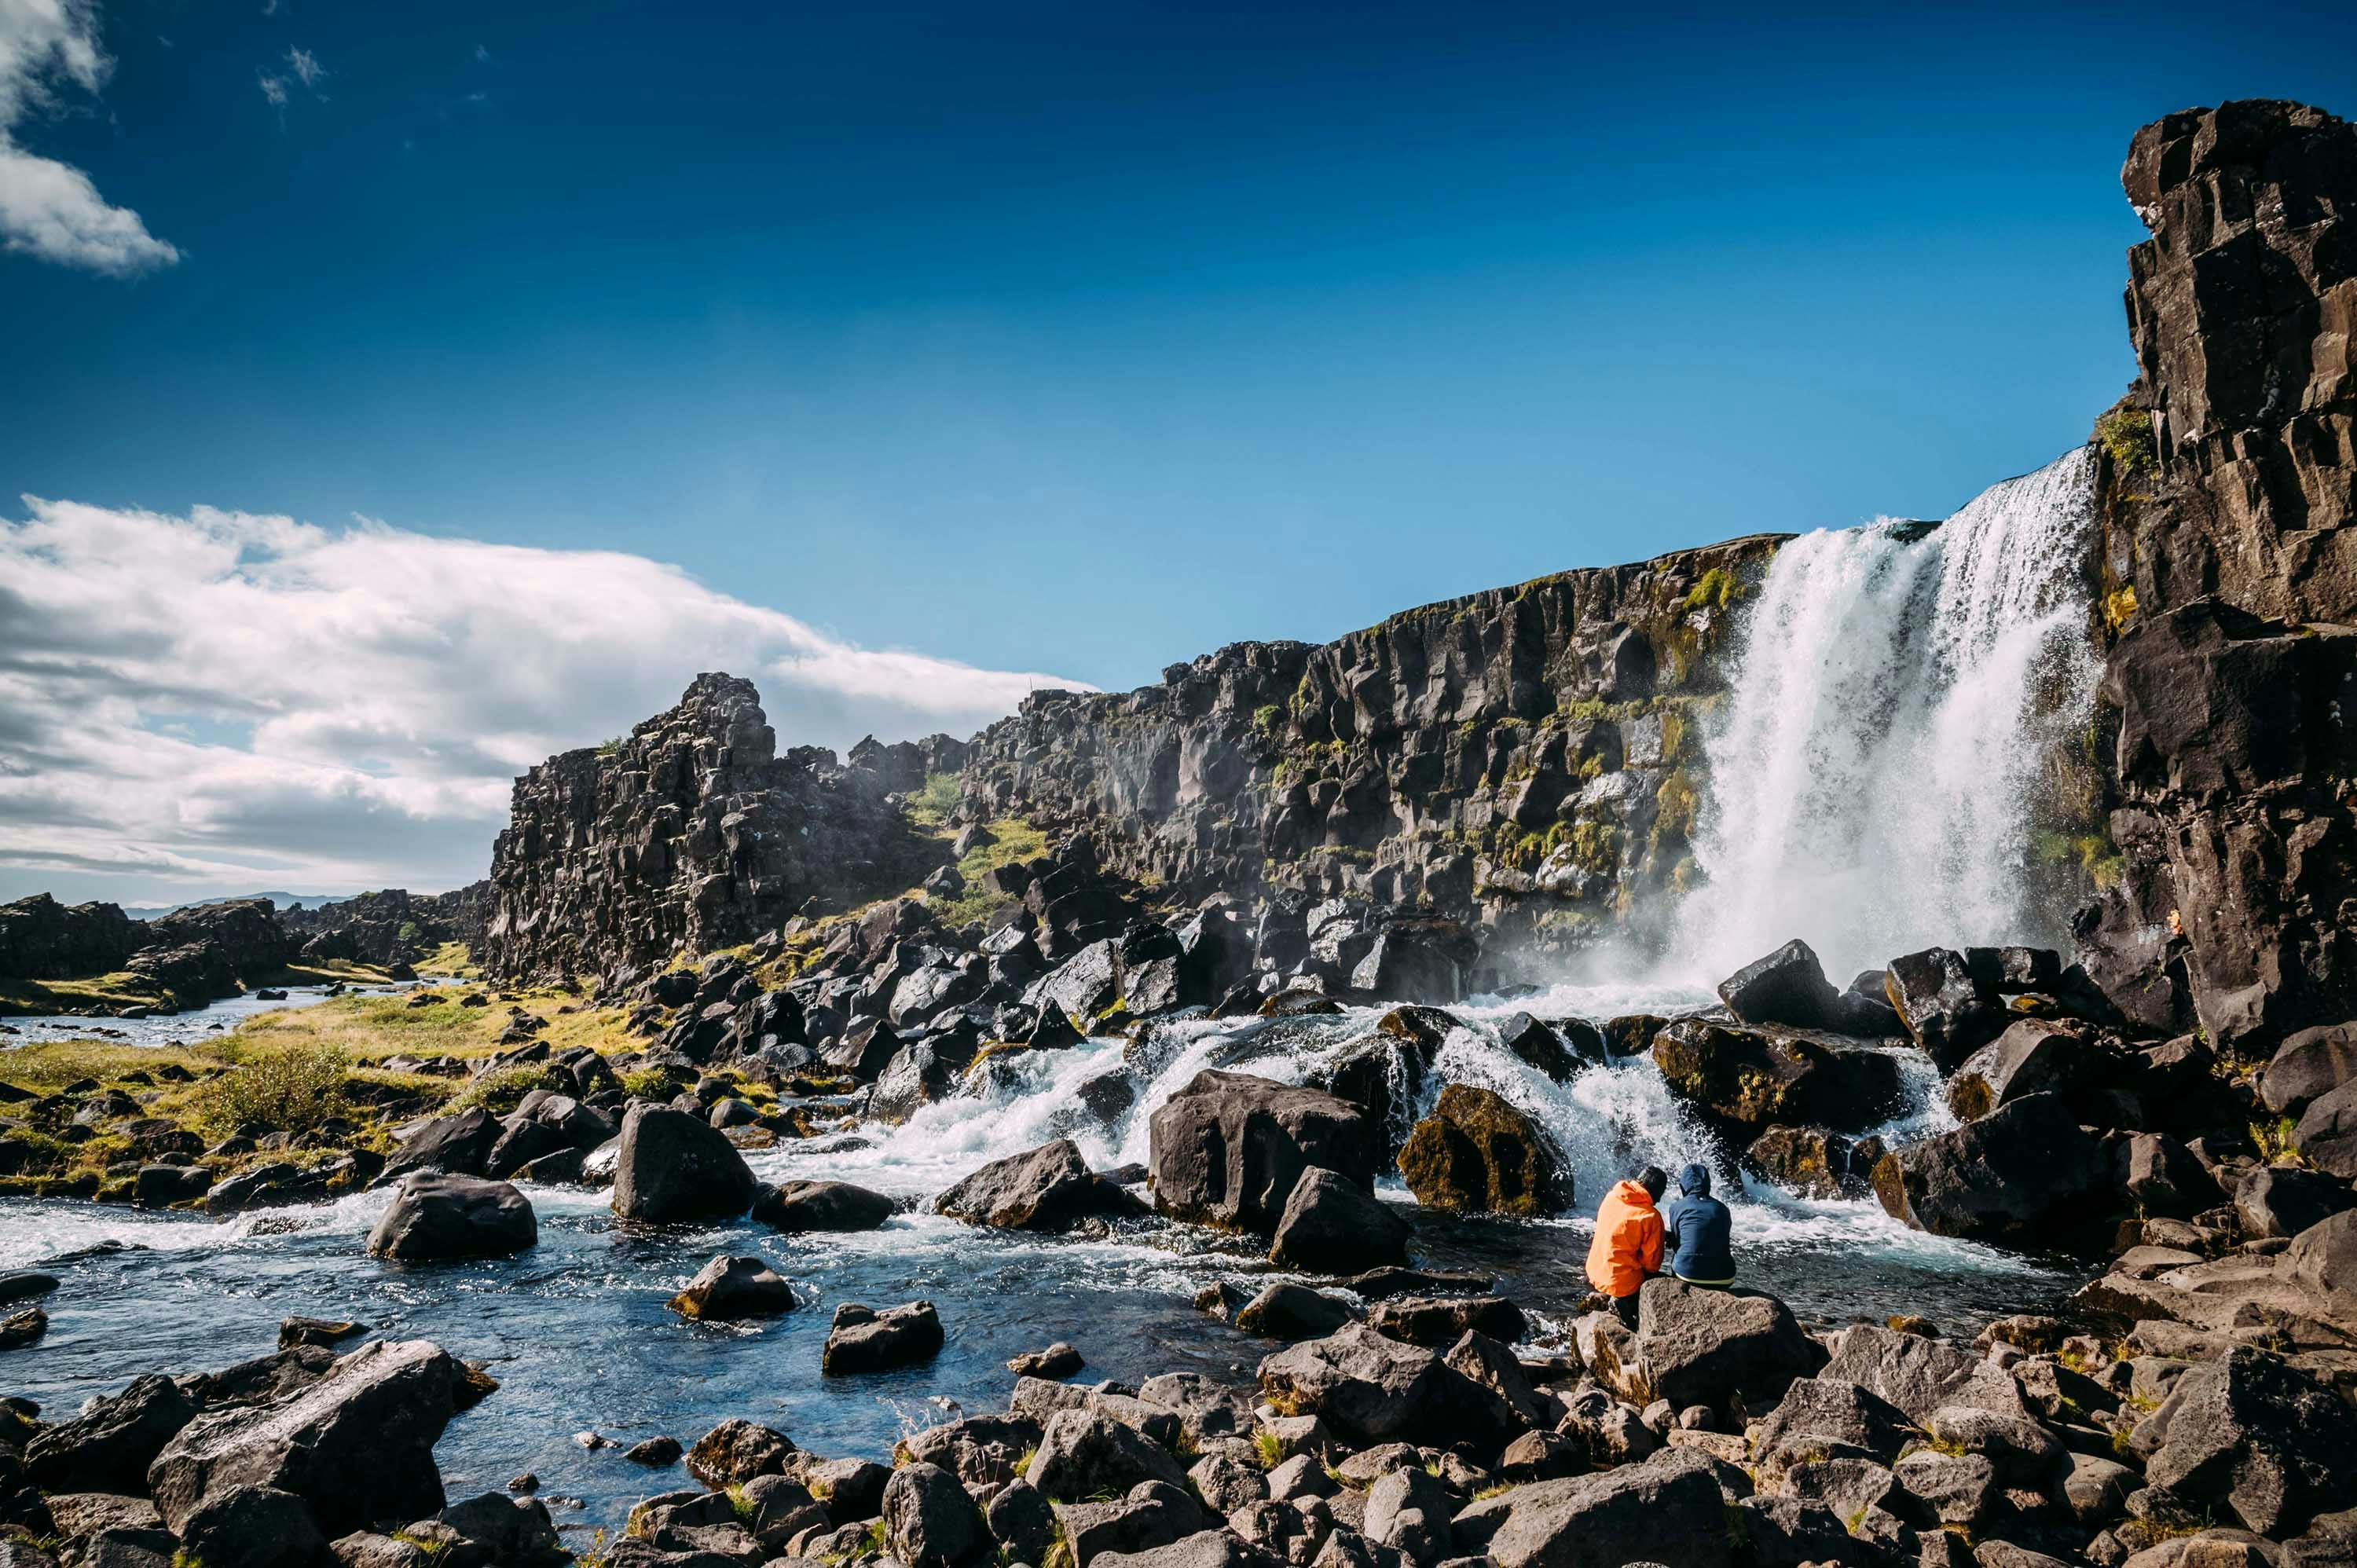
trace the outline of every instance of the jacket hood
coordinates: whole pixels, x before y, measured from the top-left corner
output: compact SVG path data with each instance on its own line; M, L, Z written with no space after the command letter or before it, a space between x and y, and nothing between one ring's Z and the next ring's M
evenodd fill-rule
M1678 1176L1681 1192L1687 1196L1708 1197L1711 1191L1711 1177L1706 1166L1699 1163L1690 1163L1682 1169Z
M1623 1202L1650 1209L1655 1206L1653 1197L1644 1187L1633 1180L1624 1179L1618 1184L1616 1194Z

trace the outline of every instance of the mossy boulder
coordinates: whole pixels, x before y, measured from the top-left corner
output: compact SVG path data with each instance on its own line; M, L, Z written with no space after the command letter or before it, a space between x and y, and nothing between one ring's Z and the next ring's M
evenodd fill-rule
M1444 1089L1433 1113L1415 1125L1399 1156L1398 1166L1411 1189L1425 1207L1455 1210L1530 1215L1557 1214L1570 1206L1574 1198L1572 1176L1549 1139L1532 1120L1491 1090L1453 1083Z

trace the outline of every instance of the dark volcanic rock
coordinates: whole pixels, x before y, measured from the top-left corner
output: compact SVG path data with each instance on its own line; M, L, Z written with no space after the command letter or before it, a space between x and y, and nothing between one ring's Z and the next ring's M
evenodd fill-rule
M1738 1021L1749 1024L1779 1024L1803 1028L1831 1028L1837 1024L1837 993L1826 979L1816 954L1806 942L1796 939L1741 969L1717 985L1719 998Z
M1293 1188L1275 1230L1271 1259L1281 1266L1315 1272L1344 1273L1405 1262L1409 1226L1364 1187L1338 1173L1314 1166L1304 1171Z
M1118 1185L1091 1171L1074 1144L1066 1139L986 1165L935 1199L935 1211L976 1223L1005 1229L1061 1232L1090 1218L1128 1218L1147 1213L1146 1206Z
M791 1287L759 1257L725 1255L712 1259L696 1274L686 1288L669 1301L671 1309L695 1320L719 1321L777 1316L792 1310L799 1305Z
M168 1442L148 1470L149 1489L167 1526L179 1530L196 1512L240 1487L268 1487L300 1497L323 1531L337 1535L382 1520L417 1520L440 1510L445 1498L431 1450L461 1397L468 1374L452 1357L425 1341L379 1341L342 1358L324 1378L299 1391L265 1404L210 1412L195 1417Z
M1873 1171L1876 1191L1886 1210L1914 1227L1938 1234L2033 1247L2083 1246L2104 1230L2115 1207L2106 1196L2110 1162L2053 1094L2036 1094L2009 1103L1979 1121L1885 1155Z
M1749 1029L1729 1028L1690 1017L1667 1026L1653 1036L1652 1053L1667 1083L1714 1127L1746 1144L1773 1125L1813 1123L1853 1132L1889 1119L1904 1102L1898 1062L1885 1052L1858 1047L1829 1046L1814 1039Z
M1491 1090L1452 1083L1442 1090L1433 1114L1416 1124L1399 1155L1398 1167L1420 1203L1426 1208L1535 1216L1559 1213L1574 1201L1573 1181L1551 1141L1531 1119Z
M2324 1386L2264 1351L2240 1347L2179 1380L2162 1404L2135 1428L2133 1444L2146 1457L2146 1483L2197 1515L2205 1508L2230 1509L2251 1530L2271 1536L2295 1532L2318 1512L2350 1507L2353 1496L2349 1455L2357 1452L2357 1414Z
M834 1313L823 1352L823 1371L831 1375L877 1370L931 1359L941 1349L945 1338L937 1313L930 1302L919 1301L879 1312L858 1304L843 1304Z
M1372 1187L1379 1156L1380 1130L1361 1108L1331 1095L1243 1075L1205 1070L1169 1098L1151 1117L1151 1173L1157 1208L1177 1217L1271 1235L1301 1174L1313 1165L1334 1172L1364 1188Z
M1774 1126L1754 1140L1745 1151L1747 1158L1772 1181L1800 1196L1819 1198L1864 1197L1871 1188L1873 1168L1887 1151L1879 1137L1852 1138L1821 1127Z
M1951 1070L2005 1028L2009 1017L1976 983L1964 954L1947 949L1932 949L1893 959L1886 971L1886 997L1908 1032L1944 1070Z
M511 1184L420 1172L404 1178L390 1207L370 1234L368 1251L377 1256L406 1262L425 1262L509 1255L537 1244L537 1219L528 1200Z
M752 1204L751 1218L774 1229L788 1233L867 1230L882 1227L898 1208L894 1199L884 1194L838 1181L800 1180L761 1188Z
M634 1103L623 1120L611 1206L621 1218L657 1222L730 1219L748 1211L759 1186L741 1155L725 1135L701 1118L679 1111Z
M1608 927L1667 888L1686 847L1702 757L1695 706L1720 688L1731 603L1779 542L1760 536L1611 570L1570 572L1412 611L1324 646L1243 642L1166 671L1161 683L1127 693L1038 693L976 740L965 779L972 811L1087 825L1110 872L1162 885L1181 899L1278 891L1295 903L1254 935L1262 966L1278 973L1309 962L1332 987L1448 1000L1455 954L1410 979L1408 930L1378 918L1321 934L1300 918L1305 908L1337 897L1431 908L1452 922L1480 917L1542 956L1567 944L1560 912L1574 908ZM1574 716L1599 703L1627 704L1629 718Z
M163 1447L197 1414L197 1406L172 1380L153 1374L135 1379L119 1393L96 1397L76 1416L42 1429L24 1449L25 1471L44 1491L137 1494L145 1490L147 1468Z
M2108 736L2115 794L2109 837L2122 852L2122 875L2080 927L2091 971L2123 1009L2159 1032L2201 1026L2221 1044L2350 1019L2357 963L2339 912L2357 854L2351 809L2337 783L2348 776L2352 742L2340 710L2357 619L2357 564L2343 542L2357 514L2357 393L2350 374L2345 299L2357 269L2347 237L2357 194L2357 130L2321 111L2289 102L2244 101L2169 114L2136 134L2121 181L2152 239L2130 251L2129 318L2140 374L2118 416L2132 440L2109 442L2102 508L2101 586L2112 605L2136 607L2110 648L2095 733Z
M964 749L944 736L911 746L905 757L879 747L845 768L821 749L798 746L781 757L753 684L727 674L700 674L672 710L646 721L608 747L564 752L516 780L509 825L493 846L490 912L478 961L497 976L545 978L664 963L678 948L698 953L748 941L779 926L813 897L851 902L918 881L939 853L914 833L888 799L909 766L953 771Z
M117 905L92 902L64 907L47 893L39 893L0 906L0 979L47 980L101 975L122 970L147 935L143 924L130 919Z

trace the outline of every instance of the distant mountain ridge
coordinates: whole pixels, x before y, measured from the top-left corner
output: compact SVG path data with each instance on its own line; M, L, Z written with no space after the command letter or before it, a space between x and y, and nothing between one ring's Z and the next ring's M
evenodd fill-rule
M268 891L244 895L199 899L169 906L125 907L123 913L134 919L152 920L179 910L254 900L268 900L277 908L316 908L326 904L344 901L358 897L358 893L311 894L300 895L281 891Z

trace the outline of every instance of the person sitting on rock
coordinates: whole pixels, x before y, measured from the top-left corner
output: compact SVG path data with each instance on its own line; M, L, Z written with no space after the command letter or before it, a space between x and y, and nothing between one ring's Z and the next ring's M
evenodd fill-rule
M1647 1278L1661 1272L1664 1248L1664 1229L1655 1204L1667 1187L1666 1174L1649 1165L1634 1179L1620 1181L1606 1197L1598 1212L1595 1233L1587 1262L1587 1273L1592 1287L1612 1298L1612 1310L1625 1326L1635 1328L1640 1288Z
M1666 1207L1662 1218L1670 1259L1668 1272L1682 1282L1697 1286L1723 1289L1732 1285L1736 1272L1731 1252L1731 1215L1726 1205L1711 1196L1711 1174L1702 1163L1689 1163L1679 1172L1680 1197Z

